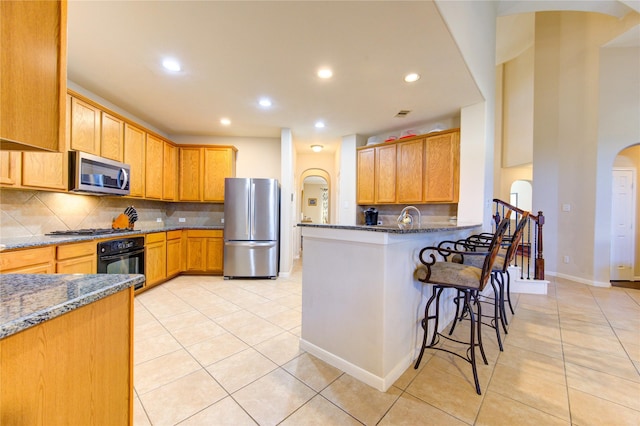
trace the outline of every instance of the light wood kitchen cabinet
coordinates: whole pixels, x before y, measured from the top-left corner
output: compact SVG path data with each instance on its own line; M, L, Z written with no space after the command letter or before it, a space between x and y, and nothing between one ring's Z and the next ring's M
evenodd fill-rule
M424 164L424 139L418 139L407 142L397 143L397 203L420 203L423 198Z
M203 201L218 202L224 202L224 195L225 177L235 177L235 148L225 147L208 147L203 149L204 161L203 188Z
M21 175L22 186L27 187L63 190L67 190L68 186L68 158L66 153L51 153L29 152L22 152L22 177Z
M145 272L146 280L145 287L148 288L165 280L167 275L166 274L166 232L160 232L145 235Z
M6 151L0 151L0 185L7 186L14 186L19 185L19 176L20 154L16 152Z
M357 200L358 204L371 204L375 203L375 148L365 148L357 151Z
M116 293L0 340L0 414L0 423L20 425L56 425L60 424L77 425L103 424L108 425L130 425L133 421L133 347L133 294L131 288ZM60 291L67 291L65 284Z
M123 162L124 154L124 121L103 111L101 113L101 119L100 148L101 156L116 161Z
M421 135L399 141L391 142L369 147L362 147L357 149L357 203L361 205L384 204L457 203L459 196L459 128L426 135Z
M376 179L375 198L377 203L392 203L396 202L396 174L397 152L397 148L395 144L376 147Z
M185 272L192 273L204 273L221 274L223 271L223 255L224 243L222 230L186 230L186 259Z
M163 161L164 141L150 134L147 134L146 143L145 170L145 198L152 199L163 199L163 171L164 165Z
M55 273L55 246L49 246L45 247L35 248L5 252L0 252L0 273L15 273L28 274L43 273L50 274Z
M97 274L97 243L93 241L79 243L62 245L56 247L56 273L65 274L73 274L77 273L86 274Z
M179 230L169 231L166 234L166 277L169 278L176 276L183 270L182 241L182 237L183 231Z
M200 185L202 173L201 154L201 148L197 147L180 147L179 152L179 201L201 201L201 185Z
M130 164L130 196L135 197L143 197L145 193L144 191L145 177L145 143L146 133L139 128L125 122L124 131L124 163Z
M164 145L163 162L164 166L163 171L163 182L162 199L169 201L173 201L177 200L178 186L178 148L165 140Z
M69 146L70 150L76 150L85 152L96 155L100 155L101 110L94 106L75 97L71 97L70 129Z
M213 146L209 147L193 146L184 147L180 146L179 173L179 201L193 201L224 202L224 181L226 177L235 177L235 160L237 148L230 146Z
M426 138L425 145L425 167L424 202L458 202L459 196L459 154L460 150L459 141L459 131L448 132L432 136Z
M0 1L0 38L2 45L0 52L0 121L0 144L3 149L27 150L40 149L59 152L64 139L65 123L65 104L67 72L66 68L67 8L67 1Z

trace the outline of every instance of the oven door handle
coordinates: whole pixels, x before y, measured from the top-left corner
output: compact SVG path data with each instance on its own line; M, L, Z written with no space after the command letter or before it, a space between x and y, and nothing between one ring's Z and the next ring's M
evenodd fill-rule
M126 258L131 257L144 253L144 249L145 248L134 251L125 253L116 254L118 255L99 256L99 261L107 261Z

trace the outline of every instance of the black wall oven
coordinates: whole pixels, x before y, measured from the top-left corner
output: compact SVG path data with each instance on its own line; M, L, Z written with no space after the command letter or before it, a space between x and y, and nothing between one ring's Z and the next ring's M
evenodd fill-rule
M117 239L98 243L97 249L98 263L97 273L116 274L145 274L144 237L130 237L132 238ZM138 283L135 288L136 290L143 287L145 283Z

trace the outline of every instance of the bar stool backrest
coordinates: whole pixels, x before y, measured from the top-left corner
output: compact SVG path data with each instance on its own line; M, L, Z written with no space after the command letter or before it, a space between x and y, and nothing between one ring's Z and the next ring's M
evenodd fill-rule
M493 265L500 249L502 240L511 219L509 219L511 211L509 210L497 227L488 249L489 254L485 258L481 276L479 286L479 290L482 291L486 285L492 272Z
M503 265L503 272L506 272L507 269L513 261L516 255L518 245L519 245L522 239L524 228L527 224L530 213L526 211L523 212L517 225L512 236L511 242L507 249L505 255L505 259Z

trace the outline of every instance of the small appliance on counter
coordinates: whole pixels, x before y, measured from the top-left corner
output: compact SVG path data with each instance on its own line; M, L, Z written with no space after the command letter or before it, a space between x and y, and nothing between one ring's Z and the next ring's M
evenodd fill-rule
M378 213L377 209L373 208L369 208L364 212L365 218L365 224L368 225L377 225L378 221Z

